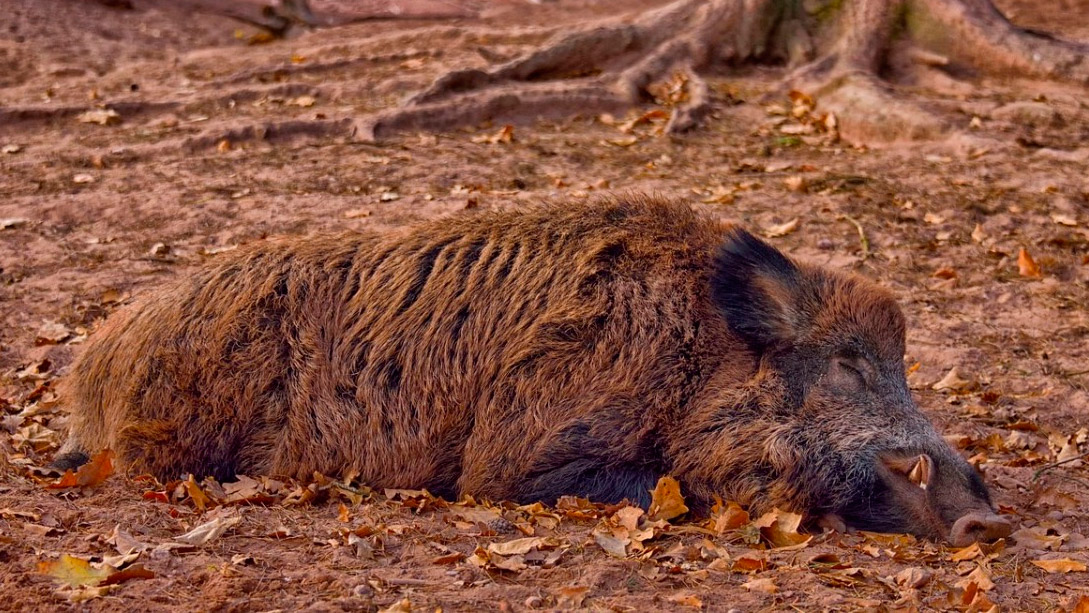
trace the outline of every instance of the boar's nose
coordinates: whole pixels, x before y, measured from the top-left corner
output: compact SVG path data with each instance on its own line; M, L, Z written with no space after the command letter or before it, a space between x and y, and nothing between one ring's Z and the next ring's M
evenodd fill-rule
M977 541L990 541L1009 536L1012 530L1012 526L1008 520L994 513L974 511L963 516L954 523L950 535L949 540L952 545L958 547L966 547Z

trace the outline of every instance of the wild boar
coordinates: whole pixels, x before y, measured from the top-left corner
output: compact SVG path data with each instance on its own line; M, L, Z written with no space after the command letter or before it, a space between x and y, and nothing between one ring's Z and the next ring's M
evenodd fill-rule
M239 473L293 476L352 473L375 487L422 488L450 498L465 493L496 499L552 501L563 494L649 505L649 491L662 474L677 477L695 511L706 511L715 494L762 511L775 506L817 516L832 515L859 529L915 533L959 544L1006 535L1011 525L995 513L980 475L943 440L913 402L904 374L905 319L890 293L861 278L798 263L742 229L702 216L683 203L631 196L613 200L537 207L527 211L470 213L429 222L396 236L357 234L262 243L224 256L114 315L94 335L64 381L61 397L72 413L70 435L56 465L76 466L95 450L111 447L131 470L167 478L189 473L227 479Z

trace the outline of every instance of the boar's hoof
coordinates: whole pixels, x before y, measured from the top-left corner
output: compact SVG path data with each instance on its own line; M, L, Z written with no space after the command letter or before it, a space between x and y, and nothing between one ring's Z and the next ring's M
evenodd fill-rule
M845 521L840 515L830 513L821 516L816 520L816 525L823 530L845 534L848 532L848 527Z
M981 512L970 512L956 521L951 531L949 540L952 545L958 547L965 547L979 541L991 541L1008 536L1012 530L1010 522L1005 518L993 513Z

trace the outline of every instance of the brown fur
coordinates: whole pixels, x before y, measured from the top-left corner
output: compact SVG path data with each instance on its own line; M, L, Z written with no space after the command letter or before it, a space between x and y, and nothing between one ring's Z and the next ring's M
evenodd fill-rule
M974 472L937 435L909 398L903 374L904 320L891 295L863 280L795 264L750 235L698 215L686 206L646 197L581 205L565 204L522 212L480 213L434 221L393 237L355 234L262 244L222 258L118 314L96 333L67 378L62 397L74 415L63 461L110 446L131 469L165 478L190 473L226 478L239 473L298 476L352 473L375 487L424 488L451 497L464 492L495 499L551 500L564 493L647 503L647 491L661 474L677 475L695 506L704 510L716 494L764 509L776 505L812 513L839 513L860 527L874 526L875 499L892 500L880 454L929 454L947 485L941 504L890 503L901 529L937 536L963 514L990 506ZM863 390L861 376L840 363L846 359L867 372Z

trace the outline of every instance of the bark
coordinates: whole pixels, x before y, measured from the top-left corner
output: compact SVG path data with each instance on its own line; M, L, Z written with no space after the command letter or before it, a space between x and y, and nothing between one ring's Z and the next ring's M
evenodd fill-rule
M801 90L840 118L840 130L863 137L888 139L931 136L945 129L939 120L895 96L887 78L899 59L951 72L1030 77L1089 85L1089 44L1065 41L1014 26L987 0L679 0L641 15L596 23L558 35L536 51L488 70L470 69L452 70L398 107L359 121L356 137L375 140L404 130L442 130L492 119L512 121L586 113L614 112L648 102L654 84L682 75L687 92L671 110L670 133L695 129L713 108L713 96L704 77L711 70L747 62L782 64L788 68L782 88Z

